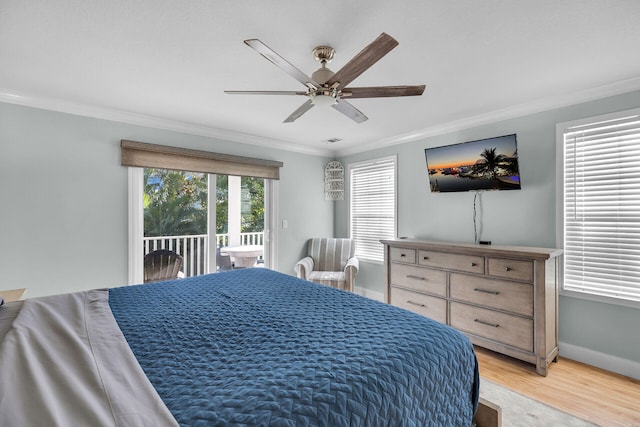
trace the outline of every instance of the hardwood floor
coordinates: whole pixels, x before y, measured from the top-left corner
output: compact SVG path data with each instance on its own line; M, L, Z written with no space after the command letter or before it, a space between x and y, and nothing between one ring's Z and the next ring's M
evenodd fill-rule
M551 406L596 424L608 427L623 427L640 426L640 381L599 369L572 360L561 358L550 366L547 378L540 376L535 372L535 366L477 347L476 348L481 377L494 382Z

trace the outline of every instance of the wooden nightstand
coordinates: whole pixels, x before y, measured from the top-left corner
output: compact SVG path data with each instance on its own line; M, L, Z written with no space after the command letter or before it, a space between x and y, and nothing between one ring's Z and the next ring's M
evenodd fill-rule
M26 288L20 288L22 289L4 290L0 290L0 295L4 300L6 302L12 302L17 301L22 299L26 291Z

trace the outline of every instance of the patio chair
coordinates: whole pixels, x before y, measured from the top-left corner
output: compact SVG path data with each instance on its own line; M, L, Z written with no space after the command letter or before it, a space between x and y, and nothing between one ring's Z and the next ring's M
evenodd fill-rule
M227 254L222 254L220 249L218 246L216 249L216 265L217 271L226 271L233 270L234 266L231 260L231 257Z
M179 278L183 275L181 270L183 265L183 257L175 252L170 250L162 249L148 253L144 258L144 283L148 283Z

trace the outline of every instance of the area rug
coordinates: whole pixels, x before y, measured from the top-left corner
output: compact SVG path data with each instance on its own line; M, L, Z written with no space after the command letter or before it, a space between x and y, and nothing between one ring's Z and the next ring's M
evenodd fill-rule
M481 379L480 396L502 407L502 427L589 427L597 425L578 418L518 393L485 379Z

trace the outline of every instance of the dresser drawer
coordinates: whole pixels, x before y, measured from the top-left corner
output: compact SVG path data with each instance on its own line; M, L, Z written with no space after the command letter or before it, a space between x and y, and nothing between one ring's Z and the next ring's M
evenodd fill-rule
M390 263L391 284L394 285L434 294L446 297L446 272L441 270L436 270L410 265Z
M416 249L410 249L391 247L390 250L390 254L391 262L399 262L415 264L416 262Z
M523 283L477 277L455 273L450 274L450 298L524 315L527 316L533 316L533 285Z
M462 271L471 272L479 274L484 274L484 257L480 256L454 254L448 253L423 250L418 250L418 264L425 266L437 267L442 269Z
M452 327L468 333L489 339L527 351L533 351L533 320L498 312L454 302L450 302L450 323Z
M442 323L446 323L446 301L447 300L410 291L403 289L392 287L391 290L391 304L430 318Z
M488 258L488 275L492 276L532 282L533 280L533 262L531 261L514 260L497 258Z

